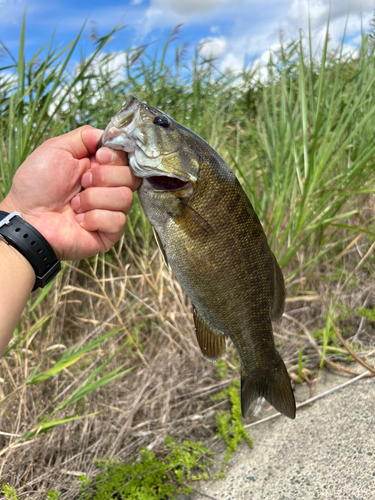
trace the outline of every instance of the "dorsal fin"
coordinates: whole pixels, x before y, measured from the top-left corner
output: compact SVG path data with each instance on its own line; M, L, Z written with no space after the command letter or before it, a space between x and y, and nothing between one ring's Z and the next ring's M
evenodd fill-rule
M207 359L212 362L216 361L225 353L226 347L226 339L224 334L213 328L201 317L193 305L193 313L197 340L203 355Z
M272 252L274 275L274 288L273 303L271 309L271 320L276 321L281 318L284 311L285 303L285 294L286 296L284 278L281 270L273 253Z
M160 250L162 255L163 261L166 267L168 268L168 262L166 254L162 244L159 236L156 230L152 227L155 239Z

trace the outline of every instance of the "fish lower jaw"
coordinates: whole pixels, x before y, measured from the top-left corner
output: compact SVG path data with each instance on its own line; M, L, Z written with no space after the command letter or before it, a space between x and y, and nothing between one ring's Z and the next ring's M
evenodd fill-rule
M147 181L149 188L155 191L162 192L177 192L183 190L185 190L191 186L192 186L189 180L179 178L165 175L153 175L155 176L145 177L145 181Z
M192 185L190 179L183 176L179 176L172 172L163 171L160 167L161 163L159 160L159 165L155 160L155 165L145 163L140 164L136 154L129 154L129 164L132 170L135 175L142 178L146 181L143 186L150 190L160 192L174 192L187 188ZM149 161L151 163L150 158Z
M124 151L128 153L134 153L135 149L134 141L131 139L125 140L128 138L121 137L118 135L112 134L114 135L106 134L106 132L102 141L102 146L110 148L115 150L119 150Z

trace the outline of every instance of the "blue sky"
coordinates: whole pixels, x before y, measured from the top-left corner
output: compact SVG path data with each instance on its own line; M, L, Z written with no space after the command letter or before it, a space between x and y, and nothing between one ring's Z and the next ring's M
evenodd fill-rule
M191 51L200 42L207 41L202 50L204 55L220 57L222 67L241 67L245 56L266 61L268 51L277 45L281 29L285 36L297 37L299 28L307 31L308 12L310 7L310 17L316 47L323 38L329 13L331 17L330 32L331 46L338 44L343 34L346 18L349 11L347 50L354 50L360 37L361 19L366 30L374 8L374 0L309 0L235 0L57 0L0 0L0 39L12 53L16 53L23 13L26 5L27 11L27 57L31 56L56 31L56 41L67 43L72 40L87 19L88 23L85 30L86 50L90 51L89 33L93 26L100 35L104 35L117 25L128 25L116 38L111 48L119 50L149 42L161 43L177 24L183 24L179 43L189 42Z

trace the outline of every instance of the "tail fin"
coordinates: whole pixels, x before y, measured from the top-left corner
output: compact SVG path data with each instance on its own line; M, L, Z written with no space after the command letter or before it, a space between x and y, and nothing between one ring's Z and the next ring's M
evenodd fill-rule
M279 353L275 350L275 358L269 369L260 371L251 371L246 373L242 372L241 377L241 399L242 415L245 416L252 401L259 397L264 397L275 409L284 414L291 419L295 418L296 409L294 396L290 381L289 376L284 363Z

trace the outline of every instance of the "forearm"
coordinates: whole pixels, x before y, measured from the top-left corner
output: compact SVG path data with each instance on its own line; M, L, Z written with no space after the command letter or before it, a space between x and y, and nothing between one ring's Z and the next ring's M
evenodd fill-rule
M22 254L14 248L10 246L0 238L0 341L0 356L3 354L12 336L14 330L18 322L29 297L35 282L35 273L32 267Z

